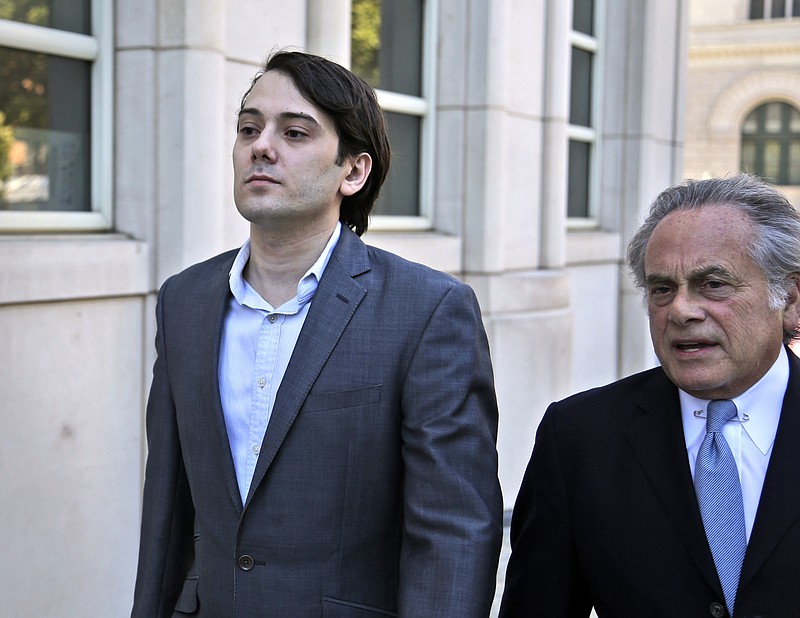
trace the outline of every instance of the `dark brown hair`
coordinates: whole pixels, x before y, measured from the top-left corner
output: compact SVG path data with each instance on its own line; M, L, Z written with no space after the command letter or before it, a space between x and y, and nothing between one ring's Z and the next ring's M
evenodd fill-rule
M372 160L372 168L365 184L356 194L343 197L340 209L340 221L361 235L367 230L370 214L389 169L391 154L384 114L378 103L374 90L363 80L340 65L316 55L294 51L279 51L269 57L242 98L239 112L243 109L247 97L258 79L266 72L275 70L287 75L304 98L330 116L335 126L339 140L337 165L342 165L347 157L356 157L363 152L369 154Z

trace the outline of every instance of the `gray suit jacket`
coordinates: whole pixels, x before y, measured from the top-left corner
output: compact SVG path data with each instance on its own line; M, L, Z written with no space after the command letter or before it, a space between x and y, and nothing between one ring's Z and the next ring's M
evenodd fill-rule
M477 302L471 288L448 276L363 244L345 227L320 282L278 394L245 505L241 504L219 396L218 365L221 331L229 295L228 274L236 251L227 252L170 278L160 289L157 310L157 355L147 413L148 454L137 581L132 617L191 616L226 618L237 616L454 616L487 616L492 599L502 530L502 506L497 474L496 436L497 412L488 347Z
M551 404L540 425L533 454L515 505L511 529L512 552L500 615L504 618L588 618L593 605L600 618L706 618L726 615L722 591L704 531L689 466L682 425L678 391L659 367ZM786 618L800 615L800 449L800 362L790 351L790 376L775 440L743 566L735 606L735 618Z

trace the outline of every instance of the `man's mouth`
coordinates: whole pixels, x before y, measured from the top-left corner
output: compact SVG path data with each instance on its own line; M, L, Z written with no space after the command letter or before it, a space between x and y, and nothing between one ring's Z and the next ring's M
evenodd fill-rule
M715 346L716 344L707 342L693 341L688 341L684 342L679 342L674 345L679 351L684 352L694 352Z
M272 176L267 174L257 172L252 174L246 178L246 183L257 182L267 182L277 184L280 182Z

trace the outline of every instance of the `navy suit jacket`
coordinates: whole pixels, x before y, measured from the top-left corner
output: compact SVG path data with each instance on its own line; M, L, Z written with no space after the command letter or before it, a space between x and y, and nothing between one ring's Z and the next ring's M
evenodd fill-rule
M502 618L586 618L594 605L600 618L706 618L727 615L721 588L706 539L691 477L682 425L678 391L659 367L550 405L538 429L535 447L514 508L511 533L512 550L501 611ZM800 614L800 360L790 352L790 376L775 441L741 575L734 613L736 618L786 618Z
M171 278L160 289L157 307L157 354L147 412L148 449L138 572L132 616L146 618L189 615L220 618L247 617L487 616L492 601L502 529L502 503L497 475L497 410L487 341L474 292L456 279L366 245L346 227L323 274L277 396L246 502L242 505L227 437L218 386L218 361L223 320L230 293L228 275L236 251L225 253Z

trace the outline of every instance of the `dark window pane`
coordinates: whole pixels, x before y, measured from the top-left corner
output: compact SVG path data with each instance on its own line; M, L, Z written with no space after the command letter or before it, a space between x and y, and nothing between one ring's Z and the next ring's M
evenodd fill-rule
M569 120L570 124L591 127L591 122L592 90L592 66L593 54L584 50L572 47L572 56L571 88L570 99L570 115Z
M749 15L750 19L763 19L764 15L764 0L751 0L750 5L750 13Z
M756 144L752 141L743 141L741 148L741 171L749 173L756 173L757 168L756 159Z
M763 145L764 161L762 171L763 176L771 180L782 184L780 171L781 155L781 145L779 140L766 140Z
M381 51L380 58L381 77L378 87L382 89L417 96L421 96L421 74L423 17L421 0L387 0L382 3Z
M0 19L8 20L84 34L90 34L90 0L0 0Z
M789 145L788 182L785 184L794 185L800 185L800 138Z
M0 209L8 210L57 211L89 210L90 64L86 62L21 51L0 47Z
M754 113L750 113L745 120L742 129L742 133L749 135L756 134L759 129L758 115Z
M782 125L782 114L784 104L778 103L771 103L761 106L760 111L763 111L763 123L762 130L767 133L774 134L780 134L784 128Z
M573 30L579 32L592 36L594 35L594 0L574 0L573 5Z
M790 133L800 135L800 110L791 106L786 106L790 108L789 113L789 129Z
M795 17L800 17L800 0L795 0L793 1L792 10L792 16Z
M585 218L589 216L589 189L591 144L570 140L569 145L568 190L568 204L567 213L568 217L576 217Z
M354 72L376 88L416 96L421 96L421 74L423 19L422 0L352 0L352 13L351 65Z
M776 18L781 18L785 17L785 12L786 8L785 4L785 0L772 0L771 17Z
M415 116L393 113L386 114L392 151L392 160L388 177L373 211L376 215L419 216L419 184L421 119Z

